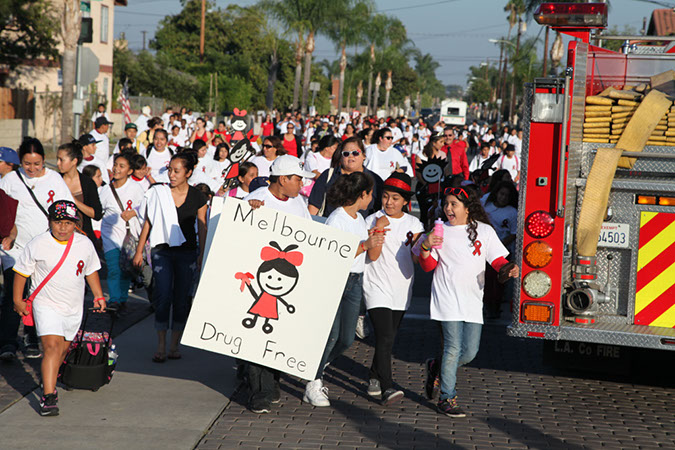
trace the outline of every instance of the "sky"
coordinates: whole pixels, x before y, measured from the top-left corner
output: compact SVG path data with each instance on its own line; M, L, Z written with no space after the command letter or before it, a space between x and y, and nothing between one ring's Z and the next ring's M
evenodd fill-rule
M499 60L499 46L488 41L507 36L508 26L503 8L507 0L375 0L379 11L398 17L406 27L409 39L424 53L430 53L441 65L435 75L445 84L466 85L469 67L478 65L482 62L497 65ZM159 22L165 15L177 14L181 9L180 0L128 0L128 7L116 7L114 34L117 39L123 31L132 50L141 50L143 45L142 30L146 31L146 42L152 38ZM660 6L641 0L611 0L608 22L610 26L616 25L621 29L627 25L639 30L642 26L643 17L649 18L653 9ZM324 38L319 37L314 55L315 61L337 59L337 52L332 43ZM255 4L254 0L229 1L215 0L216 7L225 7L229 4L248 6ZM524 37L537 36L543 27L530 19ZM543 48L543 31L540 36L542 43L539 48Z

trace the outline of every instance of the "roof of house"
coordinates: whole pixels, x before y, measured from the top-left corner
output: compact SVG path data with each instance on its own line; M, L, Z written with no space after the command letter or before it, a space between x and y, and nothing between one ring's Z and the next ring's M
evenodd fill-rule
M647 33L648 35L663 36L675 35L675 11L672 9L655 9L652 14Z

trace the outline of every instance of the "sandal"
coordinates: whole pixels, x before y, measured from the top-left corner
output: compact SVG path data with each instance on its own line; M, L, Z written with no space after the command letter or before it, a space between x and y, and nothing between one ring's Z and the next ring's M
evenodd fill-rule
M152 358L152 361L156 363L164 363L166 360L166 355L165 353L157 352L157 354L156 352Z
M170 351L168 354L168 359L173 360L178 360L182 358L182 356L180 352L178 351Z

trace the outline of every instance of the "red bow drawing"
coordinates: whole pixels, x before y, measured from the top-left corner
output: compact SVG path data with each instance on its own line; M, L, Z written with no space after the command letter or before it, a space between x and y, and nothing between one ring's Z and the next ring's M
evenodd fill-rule
M251 285L251 280L255 277L250 273L248 272L246 273L239 272L235 274L235 278L242 281L240 288L242 292L243 292L246 285Z
M297 251L287 252L283 252L271 247L263 247L261 251L261 259L264 261L270 261L276 259L284 259L296 267L301 265L304 257L302 253Z

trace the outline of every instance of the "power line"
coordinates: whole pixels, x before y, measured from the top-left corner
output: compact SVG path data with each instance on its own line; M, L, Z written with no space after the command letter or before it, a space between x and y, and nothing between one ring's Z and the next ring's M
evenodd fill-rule
M392 8L377 11L380 12L385 12L402 10L409 9L418 8L437 5L442 4L459 1L460 0L442 0L444 1L439 1L425 4L417 5Z

